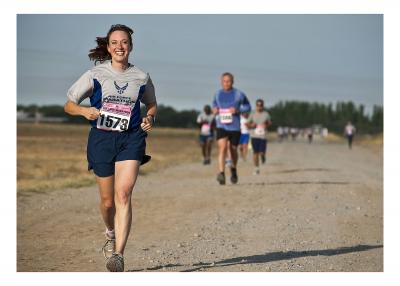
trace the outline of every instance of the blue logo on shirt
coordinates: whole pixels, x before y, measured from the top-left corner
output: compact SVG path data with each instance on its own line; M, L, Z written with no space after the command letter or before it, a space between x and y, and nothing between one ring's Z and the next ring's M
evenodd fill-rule
M114 81L114 84L116 88L118 93L120 94L124 93L124 92L128 86L128 83L126 83L123 87L117 86L119 85L115 82L117 81Z

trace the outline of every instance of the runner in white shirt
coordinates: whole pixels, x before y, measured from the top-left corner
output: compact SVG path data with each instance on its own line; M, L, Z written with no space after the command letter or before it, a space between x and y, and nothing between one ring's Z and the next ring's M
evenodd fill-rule
M354 136L355 132L356 134L356 129L349 120L348 122L344 129L344 133L347 138L348 142L348 145L349 149L352 149L352 144Z
M241 158L245 161L247 160L248 146L248 145L250 138L250 134L249 129L247 125L248 121L249 113L242 113L240 118L240 122L241 134L239 142L239 147Z
M124 25L113 25L108 32L106 37L97 37L98 46L90 51L89 58L100 63L82 75L71 87L68 91L68 100L64 108L67 114L86 117L92 126L89 134L87 150L88 169L94 171L100 194L100 209L106 228L106 242L103 248L103 253L106 258L106 266L109 271L116 272L124 271L124 251L130 231L132 219L131 195L139 172L139 166L149 160L149 156L145 155L147 133L151 130L157 110L157 104L153 85L149 75L128 62L132 47L132 36L133 30ZM147 115L142 118L140 112L140 102L146 105ZM90 107L85 107L78 105L86 98L90 99Z
M257 99L256 103L256 107L255 111L251 112L247 124L251 131L250 133L253 152L253 160L255 167L254 174L257 175L260 173L259 166L259 157L264 165L266 161L267 139L267 129L272 123L271 118L268 112L264 110L264 101L261 99Z
M212 113L210 105L206 105L203 110L203 112L198 115L197 120L200 130L199 138L199 142L201 147L203 158L203 164L206 165L211 163L211 152L214 135L215 123L215 115Z

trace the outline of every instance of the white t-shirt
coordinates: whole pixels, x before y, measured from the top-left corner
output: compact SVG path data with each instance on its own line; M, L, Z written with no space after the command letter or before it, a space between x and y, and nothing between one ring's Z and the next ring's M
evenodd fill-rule
M95 66L83 74L68 90L67 96L70 101L80 104L84 99L89 98L91 107L95 107L105 114L106 118L102 115L99 119L90 121L93 127L115 129L119 131L123 131L132 128L138 128L142 122L140 112L140 102L147 104L156 102L154 87L149 74L132 65L128 67L125 71L119 71L113 68L110 60ZM121 124L126 120L126 124Z
M249 129L246 124L249 121L248 118L245 117L241 115L240 118L240 122L241 134L249 134Z
M200 132L201 135L210 136L211 134L212 128L211 130L212 124L212 123L215 117L214 114L210 113L208 116L205 112L203 112L199 114L197 118L197 122L198 124L202 123L201 127Z

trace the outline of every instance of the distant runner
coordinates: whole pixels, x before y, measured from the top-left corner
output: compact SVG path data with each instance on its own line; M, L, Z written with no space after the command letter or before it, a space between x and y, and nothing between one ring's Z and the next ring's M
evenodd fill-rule
M260 173L259 164L260 158L264 165L266 158L267 139L266 136L267 132L267 128L272 124L270 116L268 112L264 110L264 102L261 98L256 101L256 110L252 112L249 117L248 127L251 128L250 137L251 135L251 141L253 152L253 160L255 167L254 174L258 175Z
M309 144L311 144L313 140L313 129L311 128L307 128L306 131L307 136Z
M213 114L209 105L205 105L203 111L203 112L198 115L197 120L200 129L199 142L202 150L203 160L203 164L206 165L211 163L211 152L213 140L213 136L214 132L213 131L215 123L215 115Z
M249 112L251 109L250 103L244 93L233 87L234 79L233 75L227 72L222 75L221 80L222 89L216 92L213 101L213 113L218 115L217 122L217 139L219 151L218 158L218 170L217 181L222 185L226 184L225 175L225 159L228 147L228 142L230 142L230 148L232 160L231 168L231 175L230 179L233 184L238 183L237 166L238 155L237 152L237 148L240 138L240 113Z
M247 160L248 146L248 145L250 138L249 129L247 125L248 121L249 113L242 113L240 117L241 136L240 137L239 143L239 147L241 158L245 161Z
M352 149L352 144L354 135L356 131L356 129L349 120L346 126L345 125L344 133L347 138L348 141L348 145L349 149Z
M284 128L280 126L279 125L277 129L278 141L281 142L282 142L284 138L285 134L284 136Z
M132 191L135 185L139 171L139 166L149 161L150 157L145 154L147 133L151 130L157 110L157 105L153 83L149 75L128 61L132 48L132 36L133 30L124 25L112 25L106 37L97 37L97 47L89 51L89 59L100 63L83 74L70 88L67 94L68 100L64 107L65 111L71 115L82 116L89 120L92 127L89 134L87 149L88 170L93 169L99 189L100 201L100 211L106 228L105 232L106 242L103 247L103 253L106 258L106 266L109 271L116 272L124 272L124 259L123 255L130 231L132 219L132 208L131 201ZM147 115L141 118L140 103L146 104ZM90 107L79 106L86 97L90 100Z

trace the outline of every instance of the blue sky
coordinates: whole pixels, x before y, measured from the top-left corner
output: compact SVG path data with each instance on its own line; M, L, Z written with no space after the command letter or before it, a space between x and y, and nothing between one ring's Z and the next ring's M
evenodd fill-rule
M17 104L63 104L66 99L66 91L79 76L93 65L87 57L88 51L95 46L95 36L104 36L111 25L118 23L126 24L134 29L134 50L129 61L150 73L156 88L158 102L180 109L194 108L201 109L204 104L211 103L213 94L219 87L219 75L227 70L235 74L235 86L246 93L252 102L262 97L269 106L281 100L302 100L323 102L327 103L346 100L364 104L369 112L374 104L383 105L383 15L377 15L37 15L23 15L17 15Z

